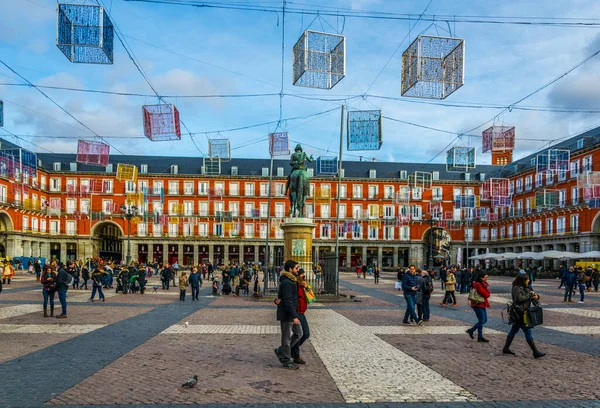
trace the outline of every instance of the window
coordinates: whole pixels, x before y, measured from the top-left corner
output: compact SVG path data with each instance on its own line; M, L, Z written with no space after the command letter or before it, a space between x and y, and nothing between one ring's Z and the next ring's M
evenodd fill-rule
M239 215L239 203L237 202L229 202L229 211L230 211L232 216L234 217L238 217Z
M313 168L309 168L308 170L307 168L307 171L310 177L313 177L314 175L314 170Z
M168 235L171 237L175 237L178 235L179 225L178 223L169 223L168 226Z
M113 164L111 163L109 163L106 168L106 172L108 173L112 173L113 171Z
M465 228L465 240L472 243L474 234L474 229L472 228Z
M503 227L500 227L499 232L499 237L500 239L504 239L505 237L505 226L501 226Z
M410 198L410 190L409 186L401 186L400 189L400 200L404 201L408 201Z
M178 195L179 193L179 182L177 181L169 181L168 184L168 194L171 195Z
M75 235L76 233L76 221L74 221L68 220L66 223L66 234L69 235Z
M546 218L546 234L551 234L553 233L553 229L554 221L552 218L548 218L547 220Z
M232 166L231 169L231 175L234 176L238 176L238 167L236 166Z
M56 220L51 220L50 223L50 234L53 235L58 235L60 232L60 221Z
M340 198L347 198L347 186L345 184L341 184L340 187Z
M362 185L356 184L354 185L353 186L353 198L362 198Z
M530 160L530 164L531 166L535 166L536 164L536 158L534 157L533 156Z
M405 180L407 179L408 175L406 170L401 170L400 173L400 179Z
M198 226L198 236L202 237L206 237L209 235L208 232L208 224L206 223L199 223Z
M267 183L260 183L260 196L263 197L268 197L269 195L269 184Z
M125 192L128 193L135 193L136 189L136 185L135 182L131 181L126 181L125 184Z
M516 184L516 192L519 193L523 192L523 180L521 179L517 179Z
M157 180L153 181L153 194L158 195L162 194L163 192L163 182L161 181L155 181Z
M399 237L401 241L406 241L410 240L410 227L408 226L403 226L399 228Z
M546 185L550 185L554 183L554 176L555 176L553 172L547 172L546 175Z
M139 222L137 225L137 235L140 236L146 236L147 232L147 223L145 222Z
M198 182L198 195L207 195L209 187L207 186L209 185L208 182Z
M432 190L432 200L441 201L442 199L442 187L433 187Z
M267 218L268 216L269 211L268 203L266 202L261 202L259 205L259 210L261 219L262 218Z
M53 165L53 170L56 171L61 171L61 163L59 162L54 162Z
M179 202L177 201L169 201L168 204L168 211L169 215L175 215L173 216L180 215L180 213Z
M356 205L355 203L352 208L352 217L355 219L361 219L362 215L362 206L360 205Z
M510 195L514 194L514 182L515 181L511 180L509 182L509 193Z
M517 238L521 238L522 236L522 224L517 224L516 227L516 236Z
M66 213L69 214L73 214L76 210L76 199L67 199L66 202Z
M233 182L229 183L229 195L234 196L238 196L239 194L239 183L237 182Z
M254 203L250 202L246 202L245 204L244 202L244 216L249 218L253 218Z
M378 228L369 226L368 231L368 239L378 239Z
M497 239L498 237L497 230L496 228L492 228L490 231L490 237L492 241L498 240Z
M531 209L531 200L532 199L528 198L525 200L526 208L526 214L531 214L532 210Z
M419 205L412 205L411 208L411 215L413 220L420 220L422 216L422 207Z
M278 177L283 177L284 175L284 168L282 167L278 167L276 171L278 173L276 173Z
M194 202L192 201L185 201L183 204L183 215L188 216L190 216L194 214Z
M532 176L530 175L525 178L525 190L528 191L532 189Z
M22 230L25 231L30 229L29 224L29 217L27 216L23 216L22 219Z
M269 175L269 168L267 167L263 167L261 172L262 177L268 177Z
M140 167L140 173L143 174L147 174L148 172L148 165L146 164L141 164Z
M330 218L330 205L328 204L322 204L320 207L321 214L321 218L327 219Z
M193 234L193 228L194 230L193 224L189 222L185 222L184 224L183 222L183 236L192 236Z
M47 226L47 220L43 219L41 219L40 222L40 232L46 232Z
M376 170L372 169L370 170L369 171L369 178L371 179L375 179L376 177Z
M392 186L384 186L384 199L393 199L394 193L394 187Z
M267 236L267 230L268 232L267 224L259 224L259 232L260 238L265 239Z
M320 237L323 239L330 239L331 237L331 224L329 223L323 223L325 224L321 224L320 231Z
M194 183L191 181L185 181L184 184L184 194L187 195L192 195L194 192Z
M577 140L577 149L583 149L584 145L584 139L582 138Z
M368 217L371 219L375 219L379 218L380 214L379 209L380 209L378 205L376 204L371 204L369 205L368 206Z
M579 230L579 214L573 214L575 215L571 215L570 222L570 231L573 233L577 233Z
M77 162L71 162L69 165L71 173L72 172L76 172L77 170Z
M393 219L394 217L394 206L389 205L385 205L387 206L384 206L383 215L384 218L389 219Z
M583 158L583 171L586 172L592 171L592 156L590 155Z
M280 218L285 217L285 204L283 203L276 203L275 206L275 217Z
M247 222L244 226L244 237L249 238L253 238L254 236L254 224L248 223Z
M556 228L556 232L559 233L565 233L566 231L566 217L558 217L557 219Z
M566 196L566 190L562 190L558 191L558 204L561 208L565 207L567 199Z
M383 239L386 240L393 240L394 238L394 227L392 226L385 226L383 229Z
M253 183L245 183L245 196L254 196L255 194L254 190L255 188L255 184Z
M433 171L432 174L432 180L439 180L439 171Z
M346 204L340 204L339 209L339 218L341 218L342 219L346 217Z
M580 162L579 160L575 160L570 163L570 178L574 178L578 176L580 172L580 168L579 166Z
M90 203L89 199L81 199L80 202L80 212L84 213L85 214L89 214L90 212Z
M101 182L103 182L103 186L106 193L113 193L113 180L109 179L105 179Z
M536 235L541 235L542 233L542 221L540 220L535 220L533 224L533 234Z
M274 184L274 188L275 196L278 197L284 197L285 195L285 184L283 183L276 183Z
M513 237L514 227L513 225L509 225L507 231L507 238L511 238Z
M480 241L485 242L487 242L489 238L489 232L488 228L480 228Z
M199 206L198 210L199 216L207 217L209 214L209 209L208 202L198 202Z
M421 200L422 198L422 191L421 187L413 187L412 190L412 198L416 200Z
M577 187L572 187L571 192L571 205L578 205L579 203L579 188Z
M59 178L51 178L50 181L50 191L53 192L60 192L61 190L61 179Z
M516 203L516 211L514 215L517 216L522 216L523 214L523 205L522 200L518 200Z
M156 237L160 237L162 234L162 228L163 228L161 224L153 224L153 236Z
M368 188L368 198L371 199L375 199L377 198L378 190L378 186L376 185L369 185Z
M214 214L212 215L222 214L224 211L224 203L221 201L216 201L218 202L214 202Z
M536 176L536 180L535 184L536 188L538 188L542 186L543 182L543 173L537 173Z
M171 174L178 174L178 165L171 165Z

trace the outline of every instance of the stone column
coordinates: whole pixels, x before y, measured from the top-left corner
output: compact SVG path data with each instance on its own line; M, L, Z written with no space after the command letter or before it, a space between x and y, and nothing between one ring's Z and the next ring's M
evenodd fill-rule
M346 265L347 267L351 267L351 246L346 246Z
M199 247L197 244L193 244L193 260L192 264L194 265L198 265L200 263L199 256Z
M209 253L208 258L211 263L214 263L214 244L210 243L209 245L208 243ZM217 266L213 264L213 267L215 267Z
M381 268L383 261L382 263L383 255L383 247L379 246L378 248L377 265L377 266Z
M238 251L239 252L238 257L238 261L240 265L244 262L244 246L243 244L239 244Z
M229 263L229 244L224 244L224 252L223 256L224 260L224 263L227 264Z
M66 263L67 257L67 245L66 241L60 241L60 261L64 263Z
M137 262L138 262L139 244L137 242L135 243L132 242L131 245L131 259L134 263Z
M362 246L362 252L361 257L362 263L363 265L367 263L367 246Z
M254 259L255 265L258 265L259 260L259 256L260 246L258 245L254 245Z
M399 248L398 247L394 247L393 250L393 267L397 267L399 266L398 253Z
M184 247L183 243L179 243L177 244L178 250L178 264L180 265L180 269L183 264L184 255Z

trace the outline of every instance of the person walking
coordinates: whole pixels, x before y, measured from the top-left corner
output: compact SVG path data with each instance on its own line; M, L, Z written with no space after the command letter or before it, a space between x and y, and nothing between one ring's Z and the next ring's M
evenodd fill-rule
M54 317L54 301L56 290L56 283L57 275L52 269L49 265L44 268L44 272L41 276L41 283L43 286L42 294L43 292L43 307L44 317ZM48 315L47 311L48 303L50 304L50 314Z
M180 301L185 301L187 287L188 283L188 279L185 271L182 271L180 276L179 279L180 299Z
M419 319L425 322L429 321L430 315L430 297L433 290L433 283L432 279L427 270L423 269L422 271L417 270L417 274L421 273L418 282L418 289L416 297L417 311L417 315Z
M87 283L87 282L90 278L89 270L88 269L87 265L84 265L82 268L80 285L80 289L83 289L88 290Z
M456 278L453 272L453 269L448 269L445 282L445 294L444 298L440 304L441 306L446 307L447 302L452 299L452 308L457 306L455 294L456 282Z
M94 298L97 291L98 293L100 301L106 301L102 290L104 277L108 273L103 270L97 267L92 274L91 278L92 280L92 287L93 285L91 296L89 300L90 302L94 302Z
M302 329L302 336L298 341L291 349L292 358L294 363L303 365L307 363L300 357L300 348L305 341L310 337L310 329L305 314L309 304L307 293L310 293L314 300L314 294L312 294L312 289L305 279L306 275L304 269L299 269L297 280L298 294L298 302L297 313Z
M520 273L513 282L511 294L514 308L518 311L519 318L514 321L510 330L507 336L505 344L503 348L503 354L514 355L510 348L515 336L519 330L523 331L527 342L533 353L535 359L545 356L545 353L539 351L536 346L532 334L532 328L527 325L524 318L527 311L531 306L532 301L539 301L539 295L529 288L529 275Z
M584 299L586 288L586 281L587 281L586 277L586 273L581 270L578 272L576 280L580 294L580 299L578 303L582 304L584 303Z
M447 277L447 269L445 266L440 269L439 277L441 282L441 290L444 291L445 289L445 284Z
M36 277L36 281L38 281L38 283L41 279L42 266L39 259L36 259L33 265L33 268L35 272Z
M366 275L368 270L368 268L366 264L363 264L362 269L363 279L366 279Z
M297 310L298 306L298 299L297 276L299 272L299 267L297 262L293 260L287 260L284 265L284 271L282 271L279 280L278 299L276 299L277 309L277 319L280 323L281 331L281 346L275 349L275 353L285 368L292 369L296 369L299 367L293 361L291 350L302 337L303 333Z
M203 284L201 276L196 267L192 267L192 272L189 277L188 280L192 293L192 300L198 300L200 286Z
M376 265L374 272L374 282L375 284L379 284L380 272L379 266L378 268Z
M565 286L565 282L567 271L563 264L561 264L559 269L559 273L560 283L558 289L561 289L564 284Z
M575 282L576 284L577 276L574 267L571 266L568 271L565 277L565 293L563 302L573 303L572 298Z
M478 320L474 326L466 331L469 336L473 339L475 330L477 330L478 336L476 341L486 343L489 341L483 337L483 327L487 322L487 309L490 305L488 300L490 296L489 286L487 282L488 278L488 275L484 270L479 271L473 284L473 289L483 298L483 302L476 303L478 302L471 301L471 306Z
M422 320L416 315L415 310L416 296L418 289L418 285L415 266L411 265L408 272L404 276L402 282L402 287L404 298L406 302L406 309L405 314L403 320L403 324L410 325L409 318L415 321L418 325L422 325Z
M59 262L58 266L59 268L56 279L56 291L58 294L59 300L61 304L61 314L55 317L58 318L67 318L67 293L69 286L70 277L62 262Z
M595 293L596 292L598 292L598 290L600 282L600 274L598 270L595 266L596 265L592 265L593 267L592 272L591 279L593 283Z

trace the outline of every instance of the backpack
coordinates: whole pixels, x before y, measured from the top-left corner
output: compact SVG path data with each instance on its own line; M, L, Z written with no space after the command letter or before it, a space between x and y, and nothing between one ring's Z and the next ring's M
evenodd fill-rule
M431 279L426 279L425 291L427 294L431 294L433 292L434 288L433 283Z
M66 285L68 286L72 286L74 282L74 278L71 274L67 273L67 280Z

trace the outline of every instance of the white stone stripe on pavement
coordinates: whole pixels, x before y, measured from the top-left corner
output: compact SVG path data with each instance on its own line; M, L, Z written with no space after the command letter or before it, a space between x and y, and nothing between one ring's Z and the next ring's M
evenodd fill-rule
M88 302L90 298L91 294L91 292L90 292L83 294L79 294L75 296L69 296L68 291L67 294L67 303L72 302L77 303L81 303ZM119 295L113 291L115 290L105 289L103 292L105 298L110 298ZM98 293L96 293L94 301L99 301Z
M4 319L12 317L19 316L31 313L40 312L44 309L41 303L39 304L29 304L13 306L5 307L0 309L0 319Z
M5 334L9 333L32 334L84 334L104 327L106 325L93 325L89 324L81 325L57 324L49 324L45 325L35 324L31 325L13 324L0 324L0 333Z
M180 324L169 327L160 334L280 334L280 327L277 325L202 325L191 325L187 326L184 324Z
M600 326L543 326L544 328L572 334L583 335L596 335L600 334Z
M545 308L544 310L552 312L556 312L575 315L585 317L596 318L600 318L600 311L585 309L581 308Z
M473 326L430 326L426 323L421 326L414 325L410 326L362 326L362 329L366 330L375 335L465 335L465 331ZM505 334L505 333L492 329L484 328L485 334Z
M347 318L332 310L308 310L308 320L312 330L310 340L347 403L360 402L376 402L458 401L477 400L473 394L386 342Z

